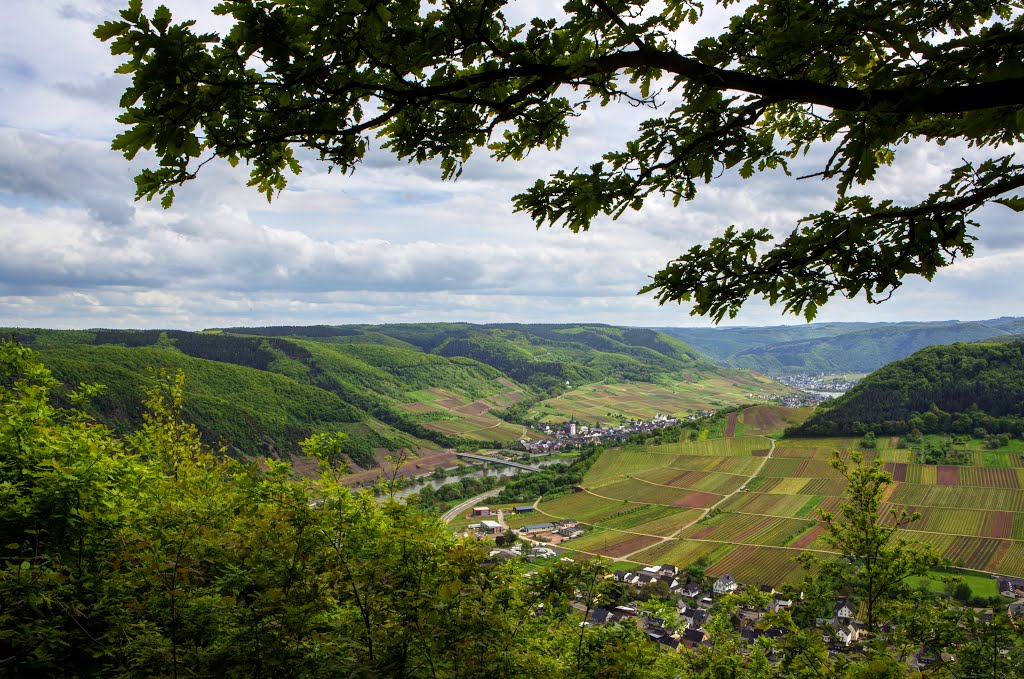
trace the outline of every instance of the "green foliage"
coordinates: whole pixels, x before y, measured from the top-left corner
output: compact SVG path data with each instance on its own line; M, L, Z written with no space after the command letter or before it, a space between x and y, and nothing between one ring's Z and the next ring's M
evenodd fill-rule
M325 433L314 434L300 443L303 453L318 460L320 472L336 474L345 470L345 463L342 456L347 437L342 431L331 434Z
M299 442L314 433L341 431L348 435L343 451L356 466L371 468L380 449L454 448L462 445L499 447L519 431L515 427L492 435L476 421L477 431L461 435L437 431L425 424L449 418L451 411L411 412L403 404L442 398L445 391L468 404L481 399L490 404L510 403L515 414L541 398L543 390L562 391L566 376L578 382L623 379L631 375L648 379L674 374L694 365L715 370L684 344L653 331L605 326L535 325L410 324L406 325L279 327L193 333L173 330L11 331L23 339L43 348L54 373L67 384L98 380L109 387L89 408L99 419L121 433L139 425L142 416L140 384L149 379L146 369L185 370L194 384L184 410L209 445L225 445L231 454L288 456L299 452ZM517 383L498 368L510 369L536 387ZM457 342L466 343L461 354Z
M957 446L953 438L947 437L930 437L925 439L920 447L913 448L915 455L915 461L921 464L970 465L973 458L969 450Z
M1024 431L1024 341L994 343L958 344L924 349L905 359L889 364L868 376L840 398L819 408L805 423L792 431L798 435L851 435L859 421L880 434L900 435L917 430L924 433L970 434L980 427L990 434L1015 434Z
M572 487L581 483L585 474L605 449L601 445L582 452L568 464L561 463L548 466L538 472L520 475L508 483L498 495L496 501L505 503L531 501L543 495L549 498L572 491Z
M441 503L448 503L476 496L495 487L498 483L498 477L488 475L481 477L467 477L441 486L435 489L429 486L425 486L418 493L419 501L418 506L429 509L435 508Z
M724 598L705 627L712 642L691 652L663 653L633 624L581 625L591 611L614 602L615 591L602 559L538 566L533 577L523 577L519 564L492 564L480 542L456 540L439 520L416 509L349 492L330 473L315 480L295 480L286 464L273 460L247 465L214 454L182 415L188 399L180 372L156 372L148 389L142 427L123 438L98 423L80 407L101 389L85 384L68 396L71 408L53 406L49 392L61 386L30 350L10 342L0 344L0 591L0 658L18 676L241 676L525 679L540 676L584 678L887 676L902 666L900 656L918 647L936 655L955 650L941 669L952 676L1015 677L1022 673L1021 634L1002 614L987 622L963 606L909 595L889 579L882 596L892 633L872 636L867 652L833 660L827 654L818 629L799 630L787 614L767 615L762 624L788 632L782 639L743 650L733 620L738 603L764 606L763 597ZM887 577L917 568L904 545L863 515L877 516L878 494L887 477L874 466L845 469L852 492L832 535L850 549L852 570L835 571L868 597L871 572ZM336 464L343 437L325 433L306 441L308 451ZM826 571L806 592L832 584ZM651 613L671 617L657 601L647 604ZM697 562L688 574L703 578L703 563ZM774 645L779 665L767 661Z
M822 539L835 551L843 556L838 561L822 561L808 551L800 555L805 564L816 563L822 573L815 577L832 586L838 582L850 588L866 607L866 622L870 631L874 632L881 616L889 604L905 598L910 590L908 579L924 575L940 563L939 557L927 546L899 536L898 530L920 519L920 514L910 514L905 510L891 510L886 518L880 515L882 492L893 478L882 469L879 460L863 464L861 453L853 451L848 465L835 450L831 464L847 481L846 500L837 513L820 511L821 520L828 525Z
M378 505L369 494L354 495L329 477L314 482L293 480L285 465L268 459L263 470L214 456L182 417L182 380L177 374L161 373L150 390L144 426L123 441L80 411L52 407L48 392L59 384L23 347L0 345L0 485L5 511L0 514L0 659L17 674L39 676L267 676L535 677L536 673L592 677L597 667L633 668L623 676L663 677L664 665L637 630L581 631L569 604L576 585L600 581L602 564L579 565L570 580L560 571L538 589L510 568L485 563L486 552L474 542L456 542L438 520L397 504ZM313 442L337 453L337 439ZM604 643L613 639L630 646L629 653ZM546 616L534 615L543 602Z
M335 395L270 372L216 361L189 357L177 350L151 346L139 347L67 345L43 349L42 356L62 383L101 382L107 388L86 407L90 412L117 431L124 433L139 425L144 411L140 404L143 394L141 386L154 383L149 370L181 371L190 376L191 387L183 408L186 418L197 426L209 445L219 445L223 441L233 455L291 455L299 452L297 442L318 431L334 431L352 427L368 417Z
M137 2L94 31L123 62L116 70L133 78L121 99L123 131L112 143L128 159L152 150L156 163L136 176L137 196L172 203L175 187L192 179L210 156L249 166L250 185L271 200L301 168L294 147L306 148L345 175L354 171L376 138L399 158L436 164L443 179L456 179L471 155L484 149L500 160L520 160L534 148L559 149L574 119L589 106L627 103L652 109L633 140L595 162L539 180L513 200L535 222L586 231L595 219L641 209L652 195L687 202L726 171L747 179L760 172L790 173L789 162L805 155L826 158L815 174L835 189L835 205L799 220L790 234L778 243L762 225L729 226L706 246L699 244L666 265L646 288L661 302L691 301L695 312L716 320L735 315L749 296L759 296L809 320L835 294L882 302L911 274L931 279L939 269L974 253L971 213L990 202L1021 210L1024 168L1006 148L1024 138L1019 51L1024 22L1014 1L988 0L940 9L919 1L892 7L866 3L764 2L734 5L723 32L680 52L673 37L683 24L701 19L701 6L688 2L569 2L555 18L537 17L521 25L508 22L500 3L440 6L394 0L378 4L305 2L225 2L215 8L228 25L223 35L195 32L193 20L176 24L163 6L145 16ZM960 141L982 149L977 161L964 160L915 204L856 194L914 140Z
M405 389L438 386L464 394L472 400L494 393L496 387L480 382L503 375L530 386L539 392L560 391L567 380L574 386L594 381L650 380L684 370L716 368L683 343L653 330L596 325L489 324L485 325L431 323L382 325L245 328L228 328L227 332L316 339L346 340L327 345L341 360L358 361L383 370L372 379L382 384L399 377ZM403 346L386 348L379 341L383 336ZM299 341L306 348L325 345ZM461 372L453 372L452 365L461 367ZM439 360L438 355L451 359L447 362ZM375 385L377 392L390 393ZM481 363L495 370L487 372ZM414 346L419 352L407 351Z

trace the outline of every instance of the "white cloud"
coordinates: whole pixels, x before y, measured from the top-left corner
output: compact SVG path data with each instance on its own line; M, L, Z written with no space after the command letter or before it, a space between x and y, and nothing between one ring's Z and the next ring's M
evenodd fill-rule
M536 230L525 215L511 213L511 197L551 171L587 166L630 139L647 111L625 107L595 108L577 122L565 146L558 152L536 151L519 164L472 158L460 182L440 183L435 167L402 164L376 149L352 176L331 175L308 153L300 154L307 171L271 204L246 186L246 170L212 162L198 180L181 189L172 210L134 201L132 176L146 160L129 163L109 149L119 93L127 81L110 75L117 62L91 34L95 23L123 8L122 0L69 0L63 3L10 0L0 4L0 325L160 327L451 320L482 321L588 321L640 325L706 325L686 314L688 307L662 306L635 294L653 272L694 244L708 240L729 223L787 233L801 216L830 205L829 187L811 180L796 182L779 171L745 181L727 174L701 190L697 201L674 208L668 199L654 196L641 212L626 212L618 222L599 218L588 233L575 235L558 228ZM1001 207L984 210L978 257L940 274L931 286L911 280L887 306L838 299L823 310L823 320L948 318L954 310L965 319L1021 313L1012 272L1020 269L1019 218ZM915 144L902 152L899 165L883 171L877 184L901 198L916 199L969 150ZM176 15L200 18L204 28L224 26L224 20L210 17L208 0L164 0ZM733 323L753 324L791 322L756 300ZM517 17L553 7L538 0L515 3ZM681 46L695 39L689 28L678 36ZM725 16L718 7L707 9L719 24ZM803 163L815 171L813 155Z

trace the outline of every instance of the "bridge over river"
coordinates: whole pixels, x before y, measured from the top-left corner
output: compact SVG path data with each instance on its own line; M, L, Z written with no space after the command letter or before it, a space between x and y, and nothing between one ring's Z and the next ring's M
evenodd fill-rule
M457 453L454 454L460 458L464 458L481 462L508 466L528 471L540 471L539 467L532 466L516 462L490 457L480 455L476 455L468 453Z

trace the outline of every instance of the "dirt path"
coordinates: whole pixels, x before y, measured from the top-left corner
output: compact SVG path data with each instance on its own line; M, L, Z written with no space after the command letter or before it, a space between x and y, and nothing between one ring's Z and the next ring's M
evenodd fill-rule
M763 457L761 463L758 467L748 478L744 483L731 493L723 496L723 498L713 505L705 510L705 514L718 507L730 499L739 492L743 492L749 484L752 479L756 477L760 473L767 462L771 457L776 447L776 443L774 439L768 439L772 442L767 456Z
M678 538L674 537L680 533L706 517L709 512L726 502L737 493L744 491L751 479L755 478L763 468L769 458L770 459L776 447L775 439L769 438L771 445L767 456L762 459L761 463L758 467L747 479L742 485L732 492L722 497L718 502L707 508L705 508L699 516L687 524L679 528L672 536L663 538L661 542ZM638 552L625 555L624 560L629 560L629 557ZM708 542L717 542L712 540L702 540L698 539L695 541ZM689 540L695 540L692 538L686 538Z

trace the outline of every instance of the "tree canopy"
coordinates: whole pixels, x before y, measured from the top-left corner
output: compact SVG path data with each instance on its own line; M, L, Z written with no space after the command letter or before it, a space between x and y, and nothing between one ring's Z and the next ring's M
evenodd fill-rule
M167 7L143 15L141 0L131 0L119 19L101 24L95 34L126 60L117 71L132 75L119 120L129 127L112 144L130 159L143 149L155 151L159 164L137 176L137 197L173 199L173 187L192 179L214 157L250 164L250 184L270 198L286 186L286 173L301 171L293 148L310 148L334 169L351 173L366 155L373 134L398 158L439 162L443 179L457 178L470 155L483 149L499 160L518 160L535 148L559 148L575 118L590 105L632 104L652 109L633 140L587 167L560 171L514 197L515 209L544 224L586 231L596 217L640 209L651 195L667 195L677 203L695 198L699 187L733 170L746 179L761 171L786 171L793 160L815 150L827 158L813 177L829 183L837 195L831 208L802 218L787 237L775 242L768 229L727 227L720 236L671 260L642 291L654 292L658 302L693 301L693 312L718 320L735 315L747 298L757 295L811 319L819 306L836 294L883 302L909 274L930 278L942 267L973 253L975 210L992 201L1023 210L1024 165L1016 161L1011 146L1024 138L1024 21L1019 0L873 2L826 0L763 1L737 6L725 32L684 47L675 38L683 24L700 22L704 5L692 0L568 0L555 18L537 17L521 25L507 20L504 0L453 0L439 4L408 0L224 0L213 10L234 20L225 35L196 32L193 20L175 24ZM906 204L857 192L914 139L983 148L983 161L964 161L919 202Z

